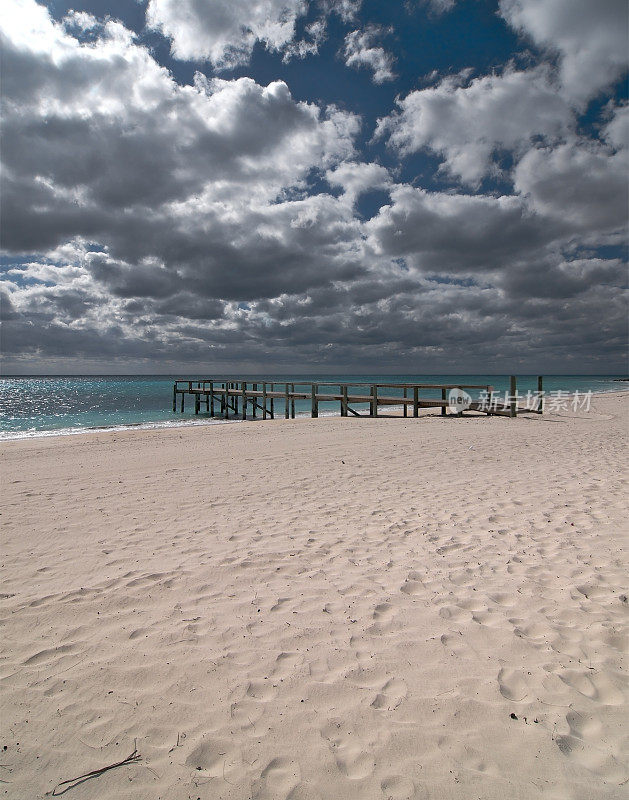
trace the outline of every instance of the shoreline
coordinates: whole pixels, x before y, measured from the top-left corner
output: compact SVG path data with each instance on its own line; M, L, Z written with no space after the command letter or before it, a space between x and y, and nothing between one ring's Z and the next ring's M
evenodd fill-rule
M245 422L263 422L261 418L248 417L247 420L210 418L200 414L200 418L186 419L178 419L115 424L104 426L83 427L75 426L66 428L18 431L0 431L0 446L5 442L21 441L44 438L102 434L110 432L115 433L127 431L154 430L165 430L178 428L199 427ZM616 388L608 391L592 391L592 398L600 396L621 396L629 392L629 386L625 389ZM319 411L319 418L339 417L339 412L325 411ZM297 412L296 419L310 419L310 412ZM379 418L396 418L395 414L379 411ZM419 417L429 416L434 413L431 409L421 409ZM267 421L286 421L279 413L275 420ZM390 411L399 410L401 413L401 407L391 406ZM575 393L568 393L566 397L573 397ZM467 417L475 412L467 412Z

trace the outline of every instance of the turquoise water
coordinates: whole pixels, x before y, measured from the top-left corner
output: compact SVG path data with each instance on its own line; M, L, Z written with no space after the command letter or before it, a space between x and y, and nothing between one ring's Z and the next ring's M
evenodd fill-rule
M172 389L175 376L25 376L0 378L0 438L21 438L40 435L66 434L101 428L124 428L130 426L157 427L186 424L213 424L207 414L194 415L192 402L188 401L185 414L172 413ZM288 380L319 383L323 392L325 382L387 383L406 382L491 384L501 395L509 389L509 377L505 375L309 375L274 376L212 375L216 381L241 378L260 383L264 380L283 383ZM615 376L544 376L545 393L560 390L567 392L605 392L629 389L629 382L614 382ZM518 376L518 393L537 389L537 376ZM297 414L310 414L310 401L296 401ZM319 413L338 413L338 403L322 404ZM186 379L207 379L209 375L184 375ZM280 401L275 406L279 416L284 411ZM387 390L387 395L396 396L396 390ZM425 390L423 396L438 395Z

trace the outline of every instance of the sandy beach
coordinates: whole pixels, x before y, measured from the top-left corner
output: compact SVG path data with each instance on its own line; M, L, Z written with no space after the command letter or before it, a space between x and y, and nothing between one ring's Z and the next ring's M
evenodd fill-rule
M625 661L629 617L626 510L628 392L594 397L591 410L507 418L423 416L416 419L299 419L34 439L2 443L2 611L0 796L22 800L61 794L80 799L213 800L451 799L625 798L629 789L628 683ZM62 782L121 761L136 750L140 758L75 785Z

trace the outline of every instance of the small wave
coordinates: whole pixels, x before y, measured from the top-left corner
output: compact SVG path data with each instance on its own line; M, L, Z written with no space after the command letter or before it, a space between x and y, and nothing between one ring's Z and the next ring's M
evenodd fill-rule
M0 432L0 441L29 439L45 437L64 436L128 431L135 430L151 430L186 427L194 427L235 423L242 422L242 420L234 419L225 420L219 419L205 419L203 420L190 420L147 422L131 423L96 426L76 426L65 428L40 430L32 429L17 431L6 431Z

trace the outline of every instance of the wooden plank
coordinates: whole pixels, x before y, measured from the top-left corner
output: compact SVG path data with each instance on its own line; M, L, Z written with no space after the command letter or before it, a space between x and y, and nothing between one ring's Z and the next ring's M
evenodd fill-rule
M544 395L543 386L543 376L538 376L538 404L537 413L541 415L543 412L543 399Z
M510 396L509 400L510 410L510 416L514 418L517 414L517 403L516 394L517 390L516 383L516 376L511 374L510 379Z

